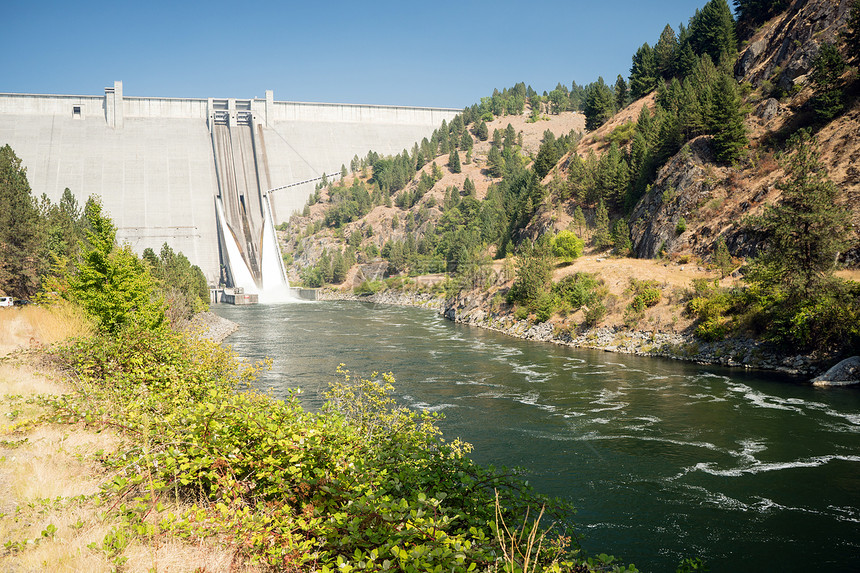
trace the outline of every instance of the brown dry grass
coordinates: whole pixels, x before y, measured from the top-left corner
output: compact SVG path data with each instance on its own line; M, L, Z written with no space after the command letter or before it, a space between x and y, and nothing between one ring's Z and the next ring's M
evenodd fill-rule
M119 516L106 510L117 500L102 497L100 485L110 478L99 459L106 452L115 451L123 441L122 436L112 431L46 423L40 420L45 411L33 398L37 395L58 395L69 391L64 381L38 374L32 364L0 363L0 543L16 543L15 549L0 548L0 571L33 572L96 572L116 570L116 565L101 551L89 547L93 544L100 546L108 533L120 524ZM130 572L229 571L255 571L232 563L236 549L213 538L191 543L163 536L147 544L136 542L129 545L121 556L128 559L121 569ZM0 309L0 355L21 349L45 346L68 337L87 335L91 327L74 307L66 305ZM185 504L166 499L164 512L153 513L153 520L170 512L178 515L189 508ZM57 528L53 538L43 535L50 524Z
M93 331L93 326L79 307L64 301L58 301L49 305L32 305L20 308L0 308L0 357L16 350L47 346L68 338L89 336Z
M10 551L0 550L0 571L105 572L117 569L103 552L89 547L101 545L106 535L120 525L119 517L107 510L116 501L99 495L100 485L110 477L98 460L103 453L114 451L122 441L122 436L108 430L98 431L70 426L40 423L41 407L26 403L26 398L38 394L59 394L67 390L63 384L35 373L28 366L4 364L0 368L0 418L11 423L0 426L0 543L31 541L24 548ZM233 564L235 548L216 539L199 540L193 543L163 536L148 543L132 542L121 555L128 559L121 570L132 572L229 571L250 572L256 569ZM167 499L159 499L165 506L162 512L153 512L149 520L157 520L171 512L177 515L190 508L187 504ZM42 533L50 524L57 528L55 536L47 539Z

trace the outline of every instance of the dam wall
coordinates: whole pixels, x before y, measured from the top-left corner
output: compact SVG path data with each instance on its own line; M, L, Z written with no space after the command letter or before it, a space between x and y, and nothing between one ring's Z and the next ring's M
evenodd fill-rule
M460 110L451 109L274 101L273 93L266 90L264 99L228 100L124 96L122 82L116 82L102 96L70 95L0 94L0 146L9 144L24 164L34 196L58 201L67 186L82 204L91 194L101 196L104 207L117 224L119 240L129 243L140 254L147 246L158 252L165 241L200 267L212 284L220 280L222 259L218 239L215 206L218 187L212 135L215 102L230 101L229 114L250 113L262 158L263 184L273 188L337 172L355 156L364 157L370 149L382 154L398 153L431 134L444 120L450 121ZM295 210L300 210L315 187L311 182L270 194L274 222L286 221Z

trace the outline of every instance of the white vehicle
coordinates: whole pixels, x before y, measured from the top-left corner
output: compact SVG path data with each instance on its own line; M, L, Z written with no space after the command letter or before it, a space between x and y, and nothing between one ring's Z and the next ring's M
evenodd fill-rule
M13 297L0 297L0 307L9 307L13 306L14 302Z

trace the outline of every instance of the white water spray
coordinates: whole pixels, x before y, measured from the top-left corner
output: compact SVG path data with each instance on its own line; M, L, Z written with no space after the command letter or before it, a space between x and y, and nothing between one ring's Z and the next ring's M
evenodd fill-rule
M227 263L229 267L234 287L240 287L244 288L246 294L259 294L259 290L251 272L242 256L238 241L227 223L224 215L222 202L221 198L216 198L216 211L221 228L225 246L227 259Z
M261 246L261 261L262 289L259 294L259 302L268 304L277 303L292 302L297 299L291 292L283 265L283 260L278 243L272 216L269 195L265 194L263 203L264 219Z

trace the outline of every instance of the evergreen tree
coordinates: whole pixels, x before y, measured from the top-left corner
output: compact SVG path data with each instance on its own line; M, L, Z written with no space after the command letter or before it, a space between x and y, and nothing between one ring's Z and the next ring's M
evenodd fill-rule
M708 54L714 62L720 62L724 54L733 58L737 52L737 41L735 33L735 25L731 10L725 0L710 0L691 21L690 28L690 43L694 51L698 54Z
M613 252L618 255L626 257L630 255L633 247L628 226L625 220L622 218L615 221L612 228L611 238L613 246Z
M711 130L714 140L715 155L718 161L726 163L731 163L739 159L743 147L748 143L742 113L740 109L740 99L737 88L737 84L732 77L723 74L715 85L711 105Z
M860 0L852 0L851 7L845 29L841 32L841 37L844 42L848 57L856 61L860 59Z
M821 162L817 143L805 129L790 140L791 152L784 164L786 176L777 186L782 192L781 202L768 208L762 216L754 221L768 238L768 246L757 262L757 277L771 284L780 284L792 291L811 297L826 277L832 274L838 253L847 246L850 229L850 215L845 208L837 204L838 189L827 177L825 169Z
M610 233L608 212L602 198L596 209L594 221L594 228L591 239L594 246L600 249L605 249L612 245L612 241Z
M740 38L745 39L752 35L756 28L770 18L783 10L790 4L790 0L732 0L736 10L739 35Z
M679 115L680 129L687 141L706 132L707 126L706 114L695 86L692 83L689 78L685 78L682 84L681 97L679 108Z
M654 58L656 69L657 77L668 79L674 74L675 62L679 48L677 38L673 29L668 23L664 29L654 49Z
M615 85L615 101L616 109L620 110L627 106L628 94L628 86L624 78L619 74L617 77Z
M467 150L471 150L473 147L473 141L472 137L467 130L464 130L461 137L460 141L460 145L461 149Z
M36 292L39 284L39 275L45 270L44 265L40 258L42 241L40 230L39 215L26 175L26 170L10 146L5 144L0 150L0 221L0 286L9 296L20 297L28 297Z
M657 86L657 68L655 60L654 52L648 43L644 43L637 51L633 58L629 85L631 96L634 100L643 97L652 91Z
M464 183L464 192L466 196L476 196L476 188L473 181L467 176Z
M345 280L348 272L348 267L345 259L340 250L336 250L332 260L332 283L339 284Z
M459 152L455 149L449 157L449 168L452 173L461 173L461 164L459 154Z
M482 120L477 124L475 135L482 141L487 141L489 137L488 125Z
M840 84L840 78L847 66L835 45L828 43L821 44L819 53L811 64L813 68L810 77L816 89L816 93L812 100L812 106L818 118L825 121L832 119L844 109L843 95Z
M855 286L832 275L838 255L849 243L851 213L836 203L838 189L828 178L819 158L817 144L807 131L802 131L790 141L791 153L783 164L787 176L778 184L783 193L780 202L771 206L753 222L767 237L766 248L750 267L748 278L752 294L757 297L768 325L765 336L796 351L811 348L831 350L853 346L854 354L860 345L860 299Z
M586 230L586 223L585 219L584 214L580 206L577 206L574 212L572 224L576 230L578 236L583 237Z
M595 130L608 120L615 113L614 104L614 96L611 89L605 83L602 77L599 77L597 81L589 85L586 89L586 94L584 110L584 114L586 118L586 128L591 131Z
M676 57L675 68L676 74L680 77L685 78L691 75L697 66L699 61L689 41L681 44L677 58Z
M493 177L501 177L504 173L505 162L498 148L494 146L491 146L487 160L487 167L489 174Z
M544 140L535 159L533 168L539 179L543 179L555 165L561 157L560 147L556 145L556 141L553 133L549 131L545 135Z

